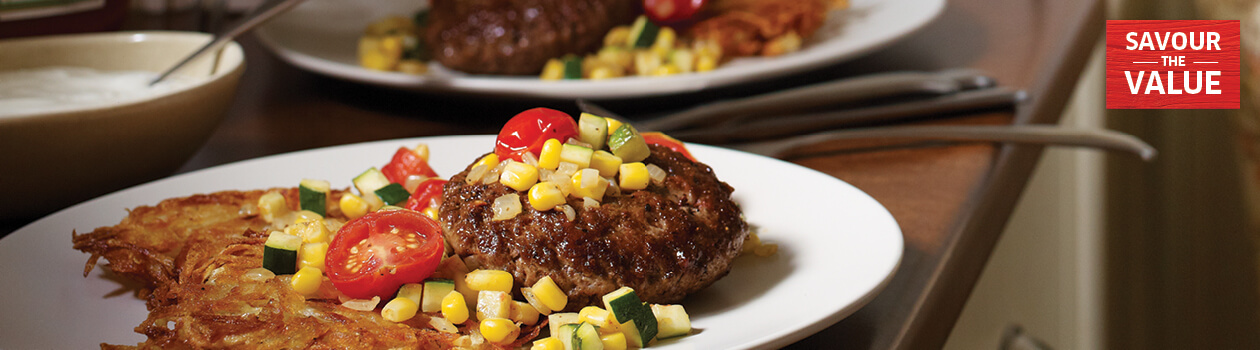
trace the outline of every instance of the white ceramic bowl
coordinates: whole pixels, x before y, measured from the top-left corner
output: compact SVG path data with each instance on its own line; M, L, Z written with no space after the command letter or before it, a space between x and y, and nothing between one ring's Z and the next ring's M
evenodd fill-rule
M239 44L231 43L222 50L216 63L213 55L208 55L176 74L202 78L195 84L141 100L98 107L42 114L0 118L0 184L4 189L0 199L0 218L15 218L44 213L116 190L171 174L195 153L219 124L231 102L244 67L244 54ZM60 66L82 67L105 71L138 70L160 72L211 40L210 34L160 31L83 34L0 40L0 71Z

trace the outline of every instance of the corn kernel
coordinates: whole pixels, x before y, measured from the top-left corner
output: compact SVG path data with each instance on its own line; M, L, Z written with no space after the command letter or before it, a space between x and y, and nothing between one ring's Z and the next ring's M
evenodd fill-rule
M588 78L592 80L600 80L614 78L622 76L623 74L609 67L605 66L597 66L599 67L593 68Z
M542 304L551 310L564 310L568 300L567 296L559 287L549 275L541 279L532 286L534 294Z
M621 72L623 72L633 64L633 54L630 50L617 46L603 47L595 56L603 63L621 68Z
M511 312L511 319L526 325L532 325L536 324L541 313L529 303L518 301L512 301Z
M613 28L605 35L603 43L605 47L620 46L626 46L631 30L629 26L618 26Z
M560 156L562 149L562 143L556 139L549 139L544 142L538 160L539 168L555 170L557 168L560 162Z
M601 340L604 350L627 350L627 340L623 332L615 332L601 336Z
M538 180L538 169L527 164L513 161L508 164L504 169L499 182L518 191L528 191Z
M512 275L506 271L498 270L484 270L480 269L468 273L464 276L468 286L474 290L481 291L500 291L505 292L510 291L514 281Z
M599 170L588 168L574 174L572 180L573 188L572 196L580 198L585 197L589 197L602 202L602 198L608 186L608 181L599 176Z
M544 304L536 295L531 287L522 287L521 290L522 294L528 303L537 311L542 315L550 315L553 311Z
M287 214L290 210L287 204L285 197L279 193L273 191L262 195L259 199L258 208L259 206L259 212L263 219L269 222L273 221L277 218Z
M695 59L696 55L690 49L679 49L672 52L669 56L669 62L679 68L681 72L687 73L695 71Z
M612 118L606 118L606 119L608 123L608 134L611 135L623 124L620 120Z
M565 65L560 59L552 58L547 61L540 75L540 79L545 80L560 80L564 78Z
M309 267L316 268L320 270L325 270L325 257L330 243L325 242L318 242L314 243L304 243L298 252L298 267L301 268Z
M645 164L638 162L620 164L619 186L622 190L640 190L645 189L650 181L650 177Z
M399 298L405 298L409 299L418 305L423 301L423 295L424 285L420 283L407 283L400 286L397 296Z
M557 338L553 337L548 337L535 341L530 350L563 350L565 349L562 341Z
M512 304L511 295L505 292L499 291L486 291L479 291L476 308L476 314L479 320L485 320L491 318L507 318L511 316L511 308Z
M355 219L366 214L369 208L368 203L358 196L350 193L344 193L339 201L339 206L343 214L350 219Z
M677 75L683 71L676 65L672 63L668 63L660 66L656 68L652 75L657 76L662 76Z
M474 167L480 165L485 165L486 169L490 169L495 167L499 164L500 160L497 154L491 153L481 158L473 165Z
M643 50L641 51L636 51L634 58L634 67L637 75L649 75L657 71L657 69L662 65L662 55L652 50Z
M695 72L704 72L711 71L718 66L718 60L716 57L708 55L699 55L696 57Z
M418 304L406 297L398 297L387 303L382 309L381 313L382 317L390 321L397 322L402 322L413 318L417 312L418 308Z
M504 318L491 318L481 321L478 327L483 337L489 342L497 344L503 344L515 341L519 333L519 327L511 320Z
M285 228L285 232L292 235L296 235L302 237L305 243L309 243L330 242L330 233L327 227L322 220L304 220L299 214L298 222Z
M304 296L308 296L314 294L320 287L323 278L321 270L310 267L304 267L296 272L292 277L290 283L293 289Z
M676 41L677 35L676 31L670 27L661 27L659 30L651 49L663 56L673 49Z
M597 306L587 306L579 311L579 322L586 322L601 328L608 326L610 323L614 324L617 322L609 322L611 314L610 312Z
M553 182L546 181L540 182L531 187L528 194L530 204L535 210L542 211L550 210L562 204L566 203L566 199L565 195L559 187Z
M611 177L617 174L622 163L623 162L621 158L609 152L602 150L600 150L593 153L590 162L590 167L598 170L601 177Z
M421 213L436 221L440 220L439 219L439 209L435 207L429 206L431 207L426 207Z
M441 314L445 318L455 324L461 324L468 320L469 315L468 306L465 300L464 295L457 291L450 291L442 300Z
M430 149L428 145L424 143L420 143L415 147L411 150L420 158L427 162L430 158Z

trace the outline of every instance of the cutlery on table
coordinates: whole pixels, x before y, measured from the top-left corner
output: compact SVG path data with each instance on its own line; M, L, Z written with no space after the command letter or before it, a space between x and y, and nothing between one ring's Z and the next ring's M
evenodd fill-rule
M153 85L165 79L170 75L195 59L208 52L216 52L229 42L238 36L269 20L273 17L292 8L305 0L265 0L244 18L230 26L216 33L211 41L163 72L148 85Z

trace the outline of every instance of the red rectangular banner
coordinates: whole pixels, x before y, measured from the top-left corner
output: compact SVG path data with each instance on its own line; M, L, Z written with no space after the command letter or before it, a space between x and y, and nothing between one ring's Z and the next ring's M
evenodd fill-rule
M1106 104L1109 109L1240 109L1240 22L1236 20L1108 20L1106 28Z

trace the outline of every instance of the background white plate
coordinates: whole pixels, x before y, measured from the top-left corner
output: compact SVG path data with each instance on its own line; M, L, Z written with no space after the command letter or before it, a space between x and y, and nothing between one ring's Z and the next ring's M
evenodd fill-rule
M945 5L945 0L852 0L850 9L832 12L824 26L809 40L801 51L775 58L747 58L738 60L711 72L663 77L635 77L595 81L542 81L534 77L471 75L435 67L428 75L421 76L368 70L357 66L357 40L370 22L391 15L409 16L428 2L420 0L309 0L256 30L263 43L284 60L309 71L356 82L419 91L522 97L561 98L625 98L691 92L713 87L758 80L799 72L850 59L890 44L924 26L939 14Z
M782 161L708 146L689 145L691 151L736 189L734 195L752 225L759 226L762 240L779 244L779 252L774 257L739 257L728 277L683 301L699 334L663 342L652 349L726 349L783 346L821 330L864 306L890 279L902 256L903 238L898 226L887 210L863 192L828 175ZM164 179L104 196L55 213L16 231L0 241L0 326L0 349L93 349L100 343L133 344L145 339L132 329L147 317L145 305L98 267L86 279L81 275L87 255L71 249L71 231L87 232L99 227L117 224L131 207L154 204L167 198L232 189L242 190L296 185L301 178L328 179L337 187L349 187L351 178L370 166L382 166L398 147L425 142L433 149L432 165L441 175L450 176L493 147L493 135L391 140L305 151L245 161Z

